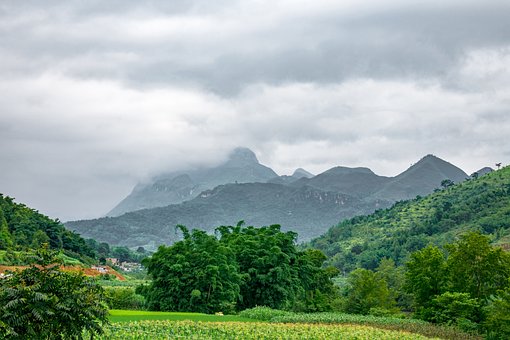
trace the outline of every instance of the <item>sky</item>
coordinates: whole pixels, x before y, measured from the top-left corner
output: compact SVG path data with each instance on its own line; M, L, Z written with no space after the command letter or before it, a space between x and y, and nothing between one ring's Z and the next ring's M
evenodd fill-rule
M367 166L380 175L395 176L427 154L435 154L470 173L498 162L510 164L510 1L503 1L315 0L174 1L78 0L59 1L1 0L0 11L0 192L61 221L100 217L131 192L134 185L160 173L222 163L233 148L241 146L252 148L261 162L281 174L291 174L298 166L316 174L335 166Z

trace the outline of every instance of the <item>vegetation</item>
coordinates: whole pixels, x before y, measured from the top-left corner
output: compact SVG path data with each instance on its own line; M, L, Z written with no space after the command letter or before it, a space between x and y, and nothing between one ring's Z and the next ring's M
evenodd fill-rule
M180 312L157 312L151 311L129 310L119 310L113 309L109 311L109 320L112 322L126 322L148 320L158 320L181 321L186 320L208 322L228 322L232 321L239 322L254 322L256 320L236 315L222 315L198 313Z
M456 328L436 325L420 320L415 319L391 317L381 317L370 315L360 315L334 312L310 313L298 313L286 311L276 310L266 307L257 307L240 312L240 316L247 318L274 323L334 324L349 325L356 324L379 328L394 330L400 330L423 335L429 337L436 337L444 339L479 339L480 336L464 332Z
M227 339L310 339L324 340L333 339L426 339L426 337L403 331L387 330L358 325L317 325L283 324L224 322L217 323L211 322L177 321L142 321L127 323L114 323L105 330L105 334L97 339L119 339L123 340L188 338L197 339L216 339L220 340Z
M106 243L99 243L92 239L84 239L80 235L65 228L60 221L51 219L28 207L23 204L17 203L10 197L0 194L0 263L7 265L21 265L28 264L30 251L39 247L44 243L48 243L50 248L56 250L62 250L63 254L58 255L66 260L66 264L94 264L99 261L106 264L106 258L111 257L117 258L122 262L139 262L150 254L142 248L135 252L125 247L111 247Z
M440 246L454 242L460 235L470 231L479 231L483 234L490 235L492 243L510 248L510 166L488 174L478 178L447 186L426 197L418 197L412 200L396 202L390 209L379 210L369 216L360 216L344 221L332 228L324 235L312 241L309 246L322 251L328 256L328 262L346 274L359 267L374 270L383 258L390 258L398 265L403 265L409 257L410 253L423 248L429 244Z
M236 226L224 226L217 229L219 238L199 230L194 230L190 233L185 227L180 227L184 235L184 240L167 247L163 246L150 258L146 259L144 263L153 280L149 285L139 288L138 292L146 297L149 309L166 311L223 312L231 312L263 304L276 308L291 308L307 310L317 310L330 309L331 297L335 295L335 289L330 278L338 273L334 269L321 267L325 257L320 252L313 250L299 252L295 245L296 234L291 232L282 233L278 225L258 228L244 227L240 223Z
M107 324L107 308L103 301L104 297L104 290L92 280L78 273L63 272L59 268L59 262L55 253L44 247L37 251L35 263L28 268L21 271L12 272L8 277L0 279L0 337L7 339L81 339L84 329L93 335L102 334L102 325Z
M44 243L48 243L51 249L59 250L63 250L65 254L71 257L80 259L84 262L91 262L95 255L93 249L88 245L86 241L77 234L68 230L57 220L53 220L22 204L15 203L13 199L7 196L0 195L0 250L7 250L8 254L4 258L10 259L14 262L20 259L13 252L16 250L26 250L38 248Z

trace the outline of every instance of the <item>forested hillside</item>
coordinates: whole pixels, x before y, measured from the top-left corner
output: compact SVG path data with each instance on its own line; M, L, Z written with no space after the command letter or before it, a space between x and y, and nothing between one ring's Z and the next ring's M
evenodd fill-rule
M52 249L60 251L65 255L86 264L91 264L104 261L106 257L115 257L122 261L139 261L147 255L146 250L134 252L125 247L110 247L108 243L100 243L92 239L84 239L79 234L69 230L58 220L54 220L23 204L15 202L13 198L0 194L0 264L9 265L19 265L26 264L28 260L27 255L45 243Z
M95 255L94 251L80 235L64 228L63 224L57 220L54 220L23 204L17 203L10 197L0 194L0 250L25 250L37 248L44 243L48 243L52 249L64 250L66 254L76 258L91 257L92 259Z
M508 248L510 244L510 166L500 170L456 184L445 182L443 188L426 197L418 197L412 200L396 202L390 209L379 210L369 216L359 216L344 221L333 227L324 235L311 241L310 246L321 250L329 257L329 263L347 273L357 267L375 269L382 258L391 258L398 264L404 263L410 253L424 247L430 243L441 245L452 242L461 234L470 230L477 230L491 237L492 243Z

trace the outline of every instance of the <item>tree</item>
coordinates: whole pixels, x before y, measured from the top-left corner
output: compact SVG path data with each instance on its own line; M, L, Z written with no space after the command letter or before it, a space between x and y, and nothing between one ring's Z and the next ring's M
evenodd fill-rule
M41 247L44 243L49 243L50 239L45 232L41 230L37 230L34 234L32 238L31 248L32 248L36 249Z
M359 268L349 274L348 281L347 304L346 311L350 313L361 314L368 314L372 308L384 309L388 310L394 307L394 300L391 295L387 283L382 276L370 270Z
M325 268L321 267L327 258L320 250L312 249L308 249L299 253L296 263L298 270L298 275L302 288L301 293L293 309L298 311L311 312L317 312L330 311L332 308L332 303L339 295L338 290L331 279L339 274L339 270L331 266Z
M226 312L233 312L239 297L241 278L232 250L219 242L215 237L200 230L194 230L190 233L184 226L179 226L184 236L184 240L180 241L169 247L160 246L151 258L146 258L143 262L153 280L150 285L138 290L146 299L149 309L165 311L185 311L210 313L219 311Z
M9 231L7 222L4 216L4 214L1 205L0 207L0 250L4 250L12 248L13 244L13 241L12 236Z
M102 325L107 324L107 307L104 301L104 290L91 279L84 276L80 273L70 273L61 271L58 266L59 262L55 252L48 250L47 244L35 252L35 264L24 270L11 273L11 276L0 280L0 337L7 339L81 339L84 329L93 335L102 333Z
M449 255L447 263L452 291L459 292L469 293L471 297L477 299L481 304L485 304L487 300L499 290L506 288L509 284L508 279L510 276L510 254L506 253L500 248L491 246L489 238L477 232L470 232L461 236L459 240L453 244L445 246L449 250Z
M452 180L448 179L443 179L445 180L442 180L440 184L441 184L441 188L442 186L444 190L445 189L454 185L454 182Z
M216 229L221 235L220 242L232 249L240 270L243 275L239 305L240 309L250 308L262 305L277 309L283 309L289 307L297 296L301 288L301 284L295 264L298 257L295 241L297 234L292 232L281 232L279 224L257 228L252 226L242 227L242 221L236 226L223 226Z
M430 245L425 248L411 254L410 259L406 264L406 282L404 287L406 291L412 294L414 299L415 304L418 308L427 306L431 299L440 294L444 291L447 282L446 271L446 263L444 255L439 248Z

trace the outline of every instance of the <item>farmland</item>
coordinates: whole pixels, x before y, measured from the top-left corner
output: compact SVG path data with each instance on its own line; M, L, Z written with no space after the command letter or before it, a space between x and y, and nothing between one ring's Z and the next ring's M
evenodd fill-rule
M227 339L232 338L255 339L272 339L276 338L291 339L349 339L353 338L370 339L374 338L389 339L420 339L429 338L452 339L481 339L478 336L462 332L455 328L435 325L420 320L356 315L341 313L297 313L275 310L265 307L258 307L242 312L238 315L212 315L200 313L165 312L155 312L128 310L110 310L110 325L105 328L105 334L99 339L166 339L175 337L209 339Z
M179 321L147 321L120 323L114 323L105 329L105 334L97 338L102 340L125 339L172 339L177 338L200 339L341 339L427 339L427 337L403 331L388 330L359 325L308 324L296 324L231 322L211 322Z

